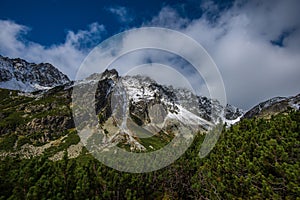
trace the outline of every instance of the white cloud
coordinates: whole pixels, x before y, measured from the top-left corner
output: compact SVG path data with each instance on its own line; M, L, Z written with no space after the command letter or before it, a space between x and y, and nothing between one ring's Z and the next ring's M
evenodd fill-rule
M162 50L152 49L142 49L144 50L139 50L128 53L118 58L112 63L111 63L109 68L114 68L118 71L120 75L125 75L129 73L136 73L145 74L155 80L160 84L171 85L175 87L190 88L190 84L195 89L197 93L205 96L209 95L206 85L204 83L203 79L195 74L195 71L189 71L191 66L187 62L183 60L177 55ZM135 37L130 37L126 38L123 44L127 42L127 47L130 45L140 45L142 40L146 40L145 39L144 35L142 39L138 38L135 33ZM153 40L161 41L159 37L151 35ZM188 79L189 83L187 84L186 76ZM201 89L196 87L196 85L201 87ZM177 38L178 40L182 40L182 38ZM150 39L149 35L146 37ZM175 49L179 49L177 46ZM177 75L180 74L180 77Z
M24 48L25 44L20 40L20 37L25 34L29 31L29 28L15 23L11 21L8 21L0 20L0 52L3 53L7 54L7 55L16 57L16 54L17 56L19 50Z
M160 26L173 28L187 34L202 44L212 57L221 71L227 92L228 102L243 108L247 109L261 101L268 98L279 95L294 95L300 92L300 66L299 68L300 60L300 5L297 0L277 1L241 1L237 0L232 7L224 11L218 11L217 5L211 2L201 6L206 10L218 12L219 18L212 23L209 17L204 14L201 18L188 21L179 17L175 10L170 8L162 9L158 16L153 19L148 25ZM288 33L283 40L283 46L272 45L271 41L277 41L284 33Z
M190 90L193 91L193 88L189 82L182 74L177 71L172 67L158 63L147 63L149 64L144 64L136 66L132 69L127 72L126 71L126 75L132 76L135 75L141 75L150 77L155 78L155 81L161 84L166 85L172 85L173 87L180 88L185 88ZM173 80L167 79L166 76L167 75L173 78ZM159 73L156 72L160 71L159 72Z
M157 16L153 17L152 21L151 21L150 25L158 25L162 27L174 29L180 29L188 25L189 21L188 19L182 18L179 15L174 9L168 6L165 7L164 6ZM147 23L143 25L149 25L149 23Z
M110 7L106 9L113 14L115 14L116 15L118 20L123 23L126 22L131 22L133 19L132 15L131 15L126 7L118 6L114 6L116 7Z
M88 30L79 30L78 32L68 31L65 42L63 44L53 45L49 47L46 47L34 42L28 41L25 38L26 34L31 30L27 27L8 20L0 20L0 54L13 58L18 57L28 60L30 62L34 62L38 63L43 62L48 62L52 64L58 68L64 73L68 75L72 79L74 79L78 68L83 60L87 54L89 49L88 47L92 47L99 43L102 35L105 31L104 26L97 23L94 23L88 26Z

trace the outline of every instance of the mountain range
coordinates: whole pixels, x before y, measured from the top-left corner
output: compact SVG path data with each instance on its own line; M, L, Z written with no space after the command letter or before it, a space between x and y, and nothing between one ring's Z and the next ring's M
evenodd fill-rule
M94 74L83 80L72 81L51 64L34 64L18 58L12 59L0 57L0 85L2 96L2 109L0 116L2 127L0 131L0 135L14 135L14 148L38 143L44 145L61 138L66 132L73 130L75 126L73 117L84 120L89 116L89 108L75 109L72 114L73 103L71 99L74 87L84 91L81 95L82 102L95 97L95 109L103 138L102 143L102 148L115 145L120 145L132 151L149 151L159 149L170 141L178 129L183 128L191 133L200 132L204 133L220 121L226 122L228 126L237 122L242 118L252 118L256 116L268 116L290 109L299 110L300 96L290 97L280 97L271 99L258 105L246 112L231 105L224 107L216 100L194 94L189 90L182 88L175 88L171 86L161 85L149 77L141 76L129 76L121 77L115 69L107 70L102 73ZM95 94L89 94L88 89L91 85L95 85L97 89ZM184 135L188 138L188 132ZM126 103L127 108L123 110Z
M12 59L1 57L0 110L0 199L297 199L300 193L299 186L299 139L300 128L299 95L291 97L276 97L263 102L245 112L231 105L224 107L216 100L194 94L186 89L162 85L146 76L120 76L116 70L112 69L97 74L93 74L84 80L72 81L50 64L33 64L20 59ZM121 172L97 160L93 153L94 147L103 152L112 147L117 146L127 151L140 155L144 152L151 154L170 144L175 145L175 135L186 140L193 139L188 148L178 159L162 169L146 173L133 173ZM210 134L210 129L220 122L225 122L217 142L209 154L203 158L199 156L205 140ZM96 129L94 133L80 131L84 127ZM132 163L139 167L145 163L134 159ZM169 160L163 155L161 160L155 158L152 162Z

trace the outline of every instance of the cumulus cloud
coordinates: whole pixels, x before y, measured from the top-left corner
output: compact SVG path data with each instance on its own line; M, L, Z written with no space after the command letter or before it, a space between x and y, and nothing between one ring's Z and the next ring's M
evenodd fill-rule
M52 64L58 68L64 73L68 75L72 79L74 79L78 68L83 60L87 54L90 48L94 46L100 42L102 36L105 31L105 27L96 23L90 24L87 30L80 30L76 32L68 31L64 44L53 45L49 47L46 47L36 43L26 40L26 34L29 34L30 28L16 23L12 21L6 20L0 20L0 53L4 56L8 56L13 58L18 57L25 59L29 61L38 63L43 62L48 62Z
M300 3L296 0L292 0L282 1L278 0L270 1L241 1L237 0L232 7L226 10L220 11L217 6L212 2L202 4L202 8L206 11L200 19L189 20L181 18L174 9L170 8L164 9L147 25L173 28L187 34L202 44L212 57L218 66L224 81L228 98L228 102L237 106L247 109L265 99L279 95L293 95L300 92L300 69L299 65L300 61L300 12ZM215 18L211 17L211 12L215 12Z
M189 20L185 18L181 18L180 16L172 7L166 6L167 7L163 7L157 16L153 17L153 18L149 24L149 22L145 22L144 25L145 26L153 25L167 28L175 29L179 30L182 29L190 23L190 21Z
M118 6L114 6L116 7L111 7L107 8L108 11L115 15L116 15L117 18L119 22L123 23L127 22L131 22L133 19L132 15L130 14L128 9L126 7Z
M0 31L1 29L0 36L0 50L1 52L10 56L15 56L17 55L19 50L24 48L25 44L21 40L22 35L25 35L29 30L29 28L25 26L17 24L11 21L1 20L0 21Z

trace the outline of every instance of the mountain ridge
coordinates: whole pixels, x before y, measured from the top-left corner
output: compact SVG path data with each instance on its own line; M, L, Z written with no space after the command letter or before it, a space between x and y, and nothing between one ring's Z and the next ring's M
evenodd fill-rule
M260 103L255 106L247 111L243 116L243 118L247 118L260 117L270 117L271 115L286 111L290 109L300 110L300 94L297 95L288 97L274 97Z
M9 58L0 55L0 88L23 91L21 92L34 92L40 90L48 90L54 87L66 84L70 87L73 87L74 82L52 65L48 63L38 63L40 64L30 63L23 59L19 58ZM299 95L290 97L275 97L260 103L246 111L240 109L228 104L225 109L225 115L226 123L231 124L240 120L237 118L250 118L256 116L261 116L265 113L270 112L270 114L285 110L289 108L299 109ZM111 78L115 80L120 77L115 69L107 70L102 73L96 73L91 75L85 79L90 81L102 79L107 79ZM201 100L201 105L206 105L209 101L209 99L203 96ZM133 76L144 81L153 81L149 77ZM174 91L179 93L179 90L175 88ZM189 91L182 91L180 93L185 92L189 93ZM210 117L204 116L205 120ZM203 109L204 113L208 110ZM152 85L160 85L156 83ZM185 103L182 100L181 103ZM232 113L231 117L229 113Z
M39 90L43 90L48 89L70 82L70 80L66 75L61 72L54 66L48 63L41 63L37 64L33 63L30 63L23 59L17 58L12 58L4 57L0 55L0 87L3 88L15 90L19 90L25 92L33 92Z
M72 87L73 83L68 77L52 65L48 63L38 63L40 64L30 63L23 59L19 58L9 58L0 55L0 88L10 89L25 92L34 92L40 90L47 90L54 87L66 84ZM291 103L296 99L300 99L295 97L274 97L258 104L252 108L244 112L240 109L228 104L225 109L225 115L226 123L231 124L239 121L237 117L244 118L250 118L256 116L261 116L268 111L273 109L273 113L277 111L282 111L290 108L299 109L299 103ZM111 78L115 80L119 77L118 72L114 69L107 70L102 73L96 73L89 76L86 80L107 79ZM201 105L205 105L209 102L208 98L202 97ZM147 77L143 78L140 76L133 76L142 79L145 81L154 81ZM230 116L229 113L235 113ZM188 90L183 92L189 92ZM203 118L209 118L208 116Z

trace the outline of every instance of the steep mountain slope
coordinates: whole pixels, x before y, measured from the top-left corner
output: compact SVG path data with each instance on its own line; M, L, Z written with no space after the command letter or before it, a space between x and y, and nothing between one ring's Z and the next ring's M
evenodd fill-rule
M16 156L11 154L1 155L0 164L0 199L59 199L186 199L297 199L300 194L299 148L300 118L300 111L291 111L287 113L279 114L270 119L245 119L223 131L216 145L210 154L202 160L199 156L199 150L203 142L204 136L199 134L185 154L169 166L154 172L144 173L125 173L106 166L90 155L84 149L80 150L79 156L74 156L74 149L76 141L75 134L70 132L54 142L50 142L49 146L35 144L28 150L28 157ZM53 152L61 151L61 155L59 160L53 159ZM10 97L21 101L13 91ZM1 137L1 145L5 138ZM11 91L5 90L9 95ZM24 98L23 103L29 99ZM35 157L31 154L36 153Z
M151 149L155 150L155 144L150 144L147 138L151 136L156 136L169 138L177 134L181 134L179 130L184 129L184 137L189 137L199 131L205 132L213 127L213 124L225 119L229 121L238 119L242 113L239 109L229 106L225 109L225 115L222 107L217 100L213 100L202 96L198 96L186 89L180 89L169 86L160 85L148 77L140 76L131 76L119 77L117 70L107 70L101 74L94 74L85 80L74 84L79 94L78 102L75 103L75 116L79 119L88 119L92 111L86 108L83 109L87 99L93 99L94 97L89 90L90 86L98 83L96 93L96 112L98 116L100 124L100 135L105 136L102 140L101 148L106 149L106 147L117 144L121 142L129 146L130 150L135 150L142 151ZM91 146L95 146L99 147L99 139L92 139L94 135L88 135L84 140ZM90 127L85 120L79 120L81 124L77 125L81 127L85 126Z
M298 95L290 97L276 97L260 103L245 113L244 118L253 118L254 116L259 117L270 117L271 115L286 111L289 109L293 109L298 110L300 109L300 94L298 94Z
M59 150L60 143L64 136L67 136L71 138L77 137L76 142L68 143L69 144L76 144L80 141L73 129L74 127L70 107L70 91L64 90L60 87L56 87L47 91L46 93L38 93L30 94L12 90L0 89L0 151L0 155L13 155L23 157L27 157L40 155L48 148L52 147L52 151L51 155L57 151L56 146ZM50 145L55 141L57 141L55 146Z
M48 89L56 86L64 84L70 81L69 78L52 65L47 63L34 64L18 58L12 59L5 57L0 56L0 88L12 89L13 90L18 90L26 92L30 92L38 90Z

